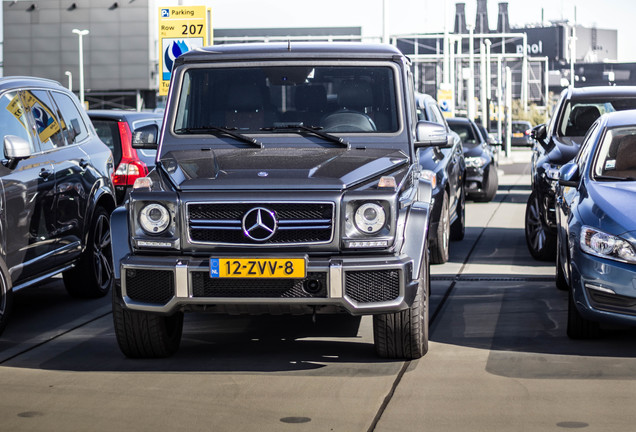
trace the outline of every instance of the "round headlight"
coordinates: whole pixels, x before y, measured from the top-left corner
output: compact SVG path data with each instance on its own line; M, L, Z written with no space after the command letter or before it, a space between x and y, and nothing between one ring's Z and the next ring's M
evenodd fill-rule
M170 214L167 208L160 204L152 203L154 204L149 204L143 207L139 215L139 222L142 229L148 233L153 234L158 234L166 230L170 223Z
M358 208L355 213L354 219L356 227L362 232L369 234L374 234L381 230L385 223L386 219L386 215L383 207L374 203L365 203Z

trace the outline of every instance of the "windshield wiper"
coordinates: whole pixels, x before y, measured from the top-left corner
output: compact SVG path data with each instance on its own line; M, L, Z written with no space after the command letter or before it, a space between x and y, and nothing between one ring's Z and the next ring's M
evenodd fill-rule
M283 130L292 131L302 131L307 132L331 142L345 146L348 150L350 146L349 142L343 138L323 132L321 131L322 127L314 126L310 127L306 126L301 122L293 122L289 123L276 124L272 127L261 128L261 130L266 131L279 131Z
M602 175L599 175L595 176L595 179L600 180L623 181L636 181L636 177L628 177L612 176Z
M234 132L239 128L233 127L234 128L211 126L205 126L207 127L184 128L179 129L174 132L179 133L194 133L198 132L205 133L210 133L214 135L223 134L230 136L238 140L248 144L254 145L260 148L264 148L262 142L237 132Z

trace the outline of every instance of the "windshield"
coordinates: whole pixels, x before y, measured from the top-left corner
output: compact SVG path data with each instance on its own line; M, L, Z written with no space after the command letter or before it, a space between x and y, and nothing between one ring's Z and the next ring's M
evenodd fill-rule
M631 126L619 128L611 129L607 131L597 152L597 156L592 171L597 178L615 179L620 180L632 180L636 179L636 126Z
M636 109L636 98L632 99L628 98L622 98L620 99L601 101L597 100L591 101L579 100L569 103L564 112L558 131L560 136L578 136L583 137L591 125L603 114L610 112L632 109Z
M294 131L289 126L305 126L333 133L390 133L399 131L394 70L388 66L330 66L279 66L192 68L185 72L178 103L177 114L174 130L178 135L201 133L202 128L218 127L242 133L279 133L283 130Z

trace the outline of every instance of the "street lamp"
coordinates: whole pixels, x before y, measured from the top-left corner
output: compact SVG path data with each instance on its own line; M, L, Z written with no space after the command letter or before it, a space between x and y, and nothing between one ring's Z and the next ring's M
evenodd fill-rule
M65 71L65 75L68 76L68 87L69 91L72 91L72 72L70 71Z
M79 35L79 71L80 91L79 89L80 95L80 100L83 107L85 102L84 99L84 82L83 47L83 36L89 34L89 30L85 30L73 29L72 33Z

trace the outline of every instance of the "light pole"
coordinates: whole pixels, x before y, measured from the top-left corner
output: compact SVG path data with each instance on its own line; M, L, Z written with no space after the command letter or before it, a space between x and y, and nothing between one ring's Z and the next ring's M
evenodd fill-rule
M73 29L72 33L79 35L79 71L80 91L79 89L80 95L80 101L83 107L85 102L84 99L84 76L83 53L83 36L89 34L89 30L85 30Z
M69 91L72 91L72 72L70 71L65 71L65 75L68 76L68 87Z
M474 25L467 25L469 33L469 76L467 86L468 84L467 105L467 115L471 120L475 119L475 99L474 66Z

